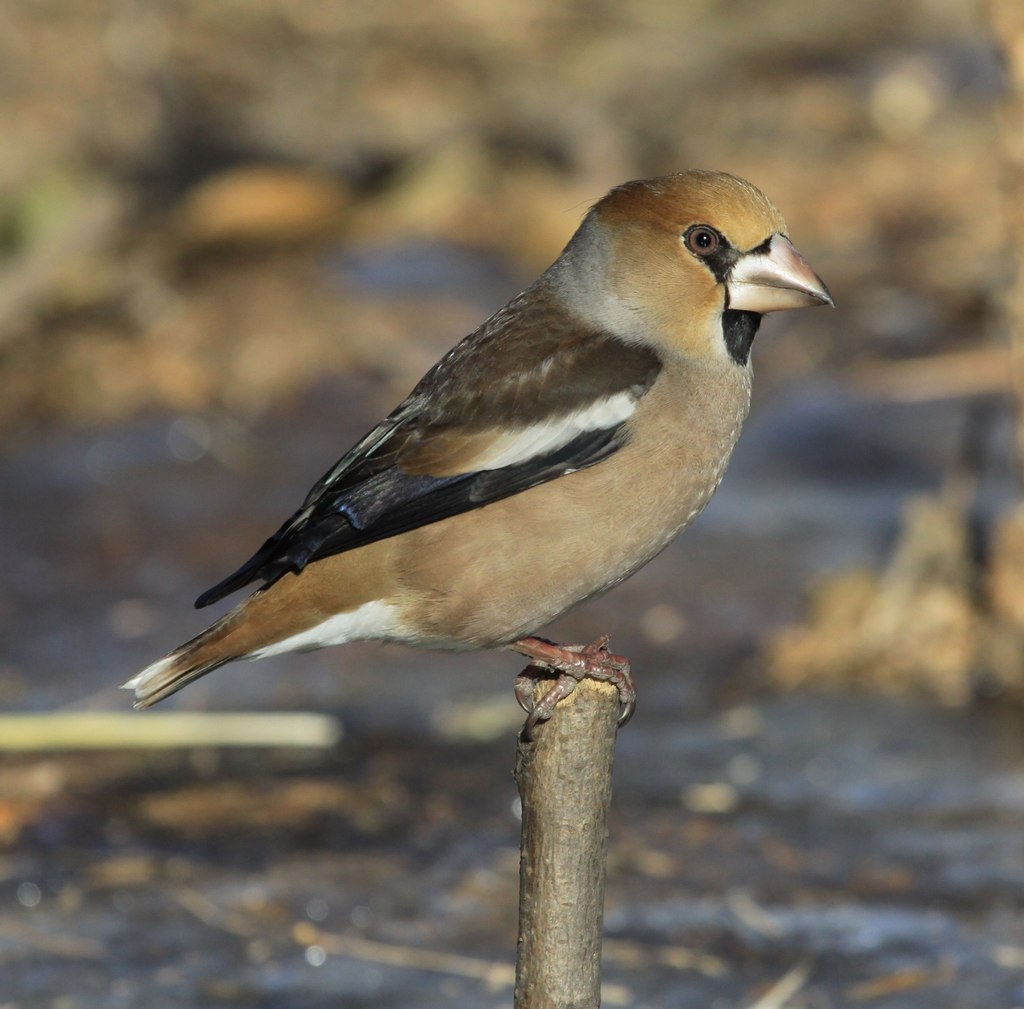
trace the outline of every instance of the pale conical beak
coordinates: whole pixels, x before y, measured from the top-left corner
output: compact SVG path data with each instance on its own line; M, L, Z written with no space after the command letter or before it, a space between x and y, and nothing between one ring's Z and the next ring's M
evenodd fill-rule
M780 234L775 234L771 238L766 252L753 252L743 255L732 268L727 279L728 305L730 309L764 313L787 309L828 305L834 307L833 299L824 283L787 238Z

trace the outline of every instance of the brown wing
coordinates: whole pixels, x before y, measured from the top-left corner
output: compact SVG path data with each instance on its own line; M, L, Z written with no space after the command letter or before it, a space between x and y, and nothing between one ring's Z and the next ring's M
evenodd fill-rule
M196 606L205 606L258 578L269 584L288 571L299 572L310 562L476 508L604 460L627 440L626 418L657 378L662 363L653 350L625 343L603 332L580 330L560 310L528 293L514 300L437 363L399 407L343 457L310 491L302 507L236 572L198 598Z

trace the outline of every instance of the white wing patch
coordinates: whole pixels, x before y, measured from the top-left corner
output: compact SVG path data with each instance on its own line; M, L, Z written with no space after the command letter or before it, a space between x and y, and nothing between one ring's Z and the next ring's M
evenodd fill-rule
M581 433L614 427L628 419L636 410L637 400L631 393L623 392L599 400L584 409L518 430L510 430L495 440L486 450L473 460L473 468L481 470L497 469L523 463L542 455L562 448Z

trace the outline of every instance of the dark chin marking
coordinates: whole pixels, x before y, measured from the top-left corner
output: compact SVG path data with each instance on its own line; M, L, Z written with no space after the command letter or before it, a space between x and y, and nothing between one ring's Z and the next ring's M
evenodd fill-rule
M762 318L761 314L755 312L726 309L722 316L723 338L729 353L733 360L741 366L747 363L753 341Z

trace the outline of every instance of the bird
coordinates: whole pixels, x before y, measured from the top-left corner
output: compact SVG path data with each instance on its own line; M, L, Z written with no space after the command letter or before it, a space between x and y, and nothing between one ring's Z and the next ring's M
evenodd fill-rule
M586 646L556 644L536 634L566 610L609 591L650 561L699 515L719 485L751 404L751 349L763 315L780 310L835 304L825 284L792 244L782 215L758 187L730 173L693 169L618 185L590 207L568 245L541 276L444 355L395 409L324 474L290 518L239 569L197 598L199 609L257 582L255 591L205 630L125 682L137 708L147 708L225 663L366 640L454 650L506 648L527 656L532 664L516 681L516 696L531 713L529 728L546 719L583 676L607 680L618 686L623 724L634 711L635 689L627 660L610 652L606 636ZM558 674L555 686L534 698L531 682L545 672Z

